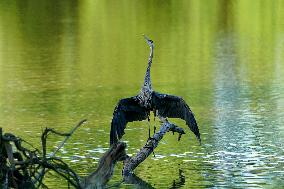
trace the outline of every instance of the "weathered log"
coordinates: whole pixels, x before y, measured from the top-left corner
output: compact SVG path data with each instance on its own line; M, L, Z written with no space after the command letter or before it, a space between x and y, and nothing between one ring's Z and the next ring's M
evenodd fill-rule
M131 183L136 185L143 184L144 187L149 188L153 187L138 177L132 174L133 170L149 156L158 145L159 142L168 131L178 132L180 135L185 134L183 129L169 122L166 122L161 125L159 132L155 133L153 137L149 139L143 148L133 157L128 157L125 152L126 144L122 142L120 142L112 146L102 157L99 162L97 169L88 176L84 178L80 178L71 168L59 158L55 156L56 152L63 146L66 141L81 124L85 122L85 120L83 120L74 128L68 133L60 133L52 129L46 128L42 135L42 153L38 149L32 150L23 147L21 143L25 141L11 134L7 133L3 135L1 133L0 142L0 164L1 162L0 172L1 188L15 187L16 188L37 188L41 186L45 186L42 181L44 177L46 170L52 170L67 180L72 185L76 188L91 189L91 188L95 189L104 188L113 175L113 171L116 163L121 160L124 162L123 173L125 183ZM54 152L47 156L46 147L48 133L52 133L66 137ZM12 151L11 143L14 143L16 151ZM2 132L1 127L0 132Z
M0 188L4 188L4 189L12 187L15 188L24 188L30 180L29 178L25 177L26 175L26 171L25 167L18 167L17 164L20 159L21 161L21 154L18 152L14 152L11 143L17 144L15 147L18 148L17 145L18 145L17 140L18 140L15 136L9 133L5 133L3 136L3 132L1 127L0 130L0 184ZM34 188L32 187L34 186L29 184L29 188Z
M113 175L114 167L117 161L122 160L126 155L125 151L126 147L126 143L120 142L119 143L112 145L108 151L102 156L100 160L97 168L95 172L91 173L90 175L83 179L81 183L81 187L85 189L102 188L103 188Z

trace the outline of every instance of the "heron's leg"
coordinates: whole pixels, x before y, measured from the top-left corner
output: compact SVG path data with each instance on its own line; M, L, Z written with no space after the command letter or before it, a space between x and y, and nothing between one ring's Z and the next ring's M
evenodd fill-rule
M156 127L155 116L155 112L154 115L154 136L156 132ZM154 158L155 156L154 147L152 145L152 151Z
M159 118L161 123L167 123L168 122L167 118L163 117L159 115L158 114L158 118Z
M155 120L157 113L156 111L158 111L154 109L153 113L154 111L154 135L156 132L156 118Z
M156 132L156 123L154 121L154 135Z
M150 117L148 115L148 135L149 133L148 139L152 138L151 137L150 126Z
M148 137L148 141L154 139L151 137L150 126L150 118L148 115L148 132L149 136ZM152 151L154 157L155 157L154 148L154 147L150 145L151 146L145 146L145 148L150 148ZM155 132L155 126L154 128L154 134Z

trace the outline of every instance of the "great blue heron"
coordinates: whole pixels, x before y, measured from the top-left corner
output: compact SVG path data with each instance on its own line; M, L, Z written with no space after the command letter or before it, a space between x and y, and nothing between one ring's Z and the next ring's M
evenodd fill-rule
M158 116L162 122L167 121L166 117L167 118L180 118L185 120L191 131L196 135L197 139L201 142L200 134L194 115L184 100L180 97L166 94L162 94L154 91L152 87L150 75L150 70L152 62L153 55L154 45L153 41L144 35L144 37L150 47L150 54L148 62L148 66L146 72L143 85L139 94L135 96L127 98L121 99L116 106L113 114L113 118L111 123L110 140L110 144L116 143L124 134L124 130L128 122L139 121L149 119L150 111L153 111L155 116Z

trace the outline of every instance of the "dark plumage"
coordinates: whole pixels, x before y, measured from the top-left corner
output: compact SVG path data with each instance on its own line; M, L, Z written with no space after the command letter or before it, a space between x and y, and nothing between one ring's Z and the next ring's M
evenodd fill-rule
M145 120L149 115L150 111L139 105L139 101L134 97L130 97L130 98L121 99L116 106L113 114L113 118L111 123L110 140L110 144L116 143L124 134L124 129L125 129L128 122Z
M150 70L152 62L154 45L152 40L144 36L147 42L150 47L150 54L148 62L148 65L145 76L144 83L139 94L133 97L122 99L119 101L114 111L111 125L110 138L110 144L116 143L124 134L124 130L128 122L146 120L150 116L150 111L154 111L161 120L166 121L162 118L179 118L185 120L191 131L196 135L197 139L201 142L199 130L193 113L192 112L189 107L181 97L171 95L163 94L158 93L152 90L151 79L150 74Z
M189 107L186 103L181 97L159 93L154 91L152 94L152 108L157 111L159 116L164 117L174 118L178 118L182 119L186 121L186 123L190 129L196 136L199 141L201 141L200 136L199 130L194 115Z

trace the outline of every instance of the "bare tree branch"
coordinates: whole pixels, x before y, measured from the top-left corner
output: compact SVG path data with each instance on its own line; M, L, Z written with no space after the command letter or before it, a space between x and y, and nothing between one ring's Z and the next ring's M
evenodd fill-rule
M61 136L66 136L64 140L61 142L59 146L57 146L56 150L49 155L50 158L54 157L57 152L63 147L66 142L72 135L76 130L78 128L84 123L88 120L84 119L80 121L75 127L71 129L69 133L60 133L52 129L48 129L47 127L42 135L41 140L42 138L42 144L43 158L46 158L46 142L49 131L50 132L54 133ZM39 181L40 185L42 182L43 176L45 173L45 168L44 168L42 169L41 169L39 174L37 175L36 180ZM76 176L78 177L77 174Z
M147 143L146 143L134 157L128 157L124 160L123 175L125 176L131 174L133 170L149 156L158 145L159 142L168 131L178 132L180 135L185 134L184 130L181 128L167 121L161 125L159 132L155 133L153 137L153 138L148 139Z
M66 137L60 144L61 145L58 145L55 151L50 154L50 157L52 157L63 147L65 143L77 129L78 128L84 123L88 120L87 119L83 119L85 120L82 120L70 131Z
M1 134L0 137L0 179L1 183L0 188L37 188L47 186L43 183L43 179L47 171L52 170L69 182L68 183L78 189L104 188L112 176L116 162L121 160L124 161L123 174L124 178L124 182L136 185L143 184L144 188L152 188L151 185L132 174L133 170L149 156L158 145L159 142L168 131L177 132L180 136L185 133L183 129L167 121L162 124L159 131L153 135L141 149L135 157L128 157L125 152L126 144L122 142L113 145L103 156L100 160L97 169L84 178L80 178L68 165L55 155L80 125L81 125L87 120L82 120L68 133L61 133L49 128L45 129L41 137L42 141L42 153L39 149L30 150L22 146L22 139L15 136L9 133ZM51 133L66 137L59 145L54 152L48 155L46 150L47 138L50 133ZM179 182L174 182L173 187L179 185ZM15 148L12 148L12 143L14 143ZM0 133L3 131L0 127ZM183 180L181 178L181 186Z

